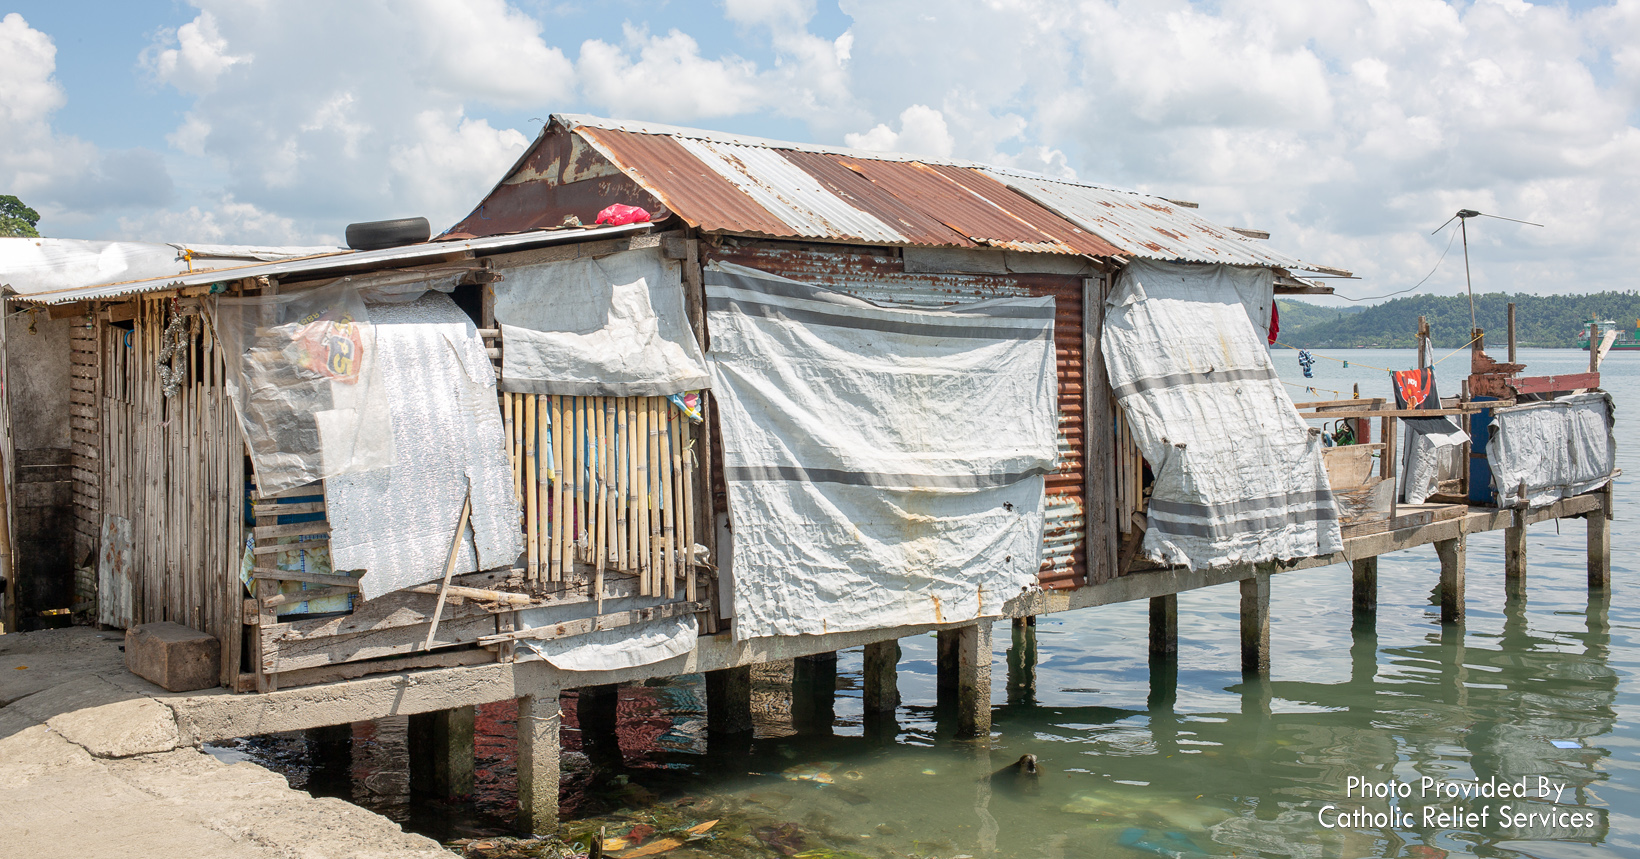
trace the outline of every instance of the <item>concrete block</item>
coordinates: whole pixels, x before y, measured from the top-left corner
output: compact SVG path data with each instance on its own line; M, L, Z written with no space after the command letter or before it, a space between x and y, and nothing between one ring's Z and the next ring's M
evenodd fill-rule
M156 622L135 626L126 632L126 665L131 672L172 692L185 692L218 686L220 666L220 642L214 637L173 622Z

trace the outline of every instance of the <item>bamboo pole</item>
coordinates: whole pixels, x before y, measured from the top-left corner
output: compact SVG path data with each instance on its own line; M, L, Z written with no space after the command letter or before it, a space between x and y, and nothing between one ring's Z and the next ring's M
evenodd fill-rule
M614 499L614 513L612 519L615 530L615 552L617 568L627 568L627 530L629 525L627 500L629 489L629 479L630 458L627 454L629 431L627 420L627 399L618 397L614 402L616 426L615 446L616 458L616 483Z
M552 521L552 543L550 563L550 578L555 581L560 579L563 561L565 527L564 522L565 490L564 483L565 477L564 456L565 424L562 407L563 397L552 395L549 399L551 420L553 425L552 447L553 469Z
M538 472L534 479L538 498L534 519L538 533L542 535L542 565L545 569L544 577L539 569L534 579L537 584L544 578L553 579L553 567L551 562L552 540L551 506L552 478L556 466L552 459L552 440L557 431L548 397L541 395L529 395L537 412L537 436L535 442L538 452L537 462Z
M661 417L656 398L650 396L646 401L649 434L648 439L649 468L648 481L648 498L650 538L649 567L652 594L659 596L661 592L661 569L664 558L664 542L661 506L662 502L662 475L663 467L661 437L663 429L660 422Z
M595 544L594 551L594 577L591 596L597 601L597 609L601 614L606 565L608 558L609 518L607 514L609 498L608 484L610 447L609 442L609 431L608 398L598 396L595 400L595 416L597 427L597 480Z
M522 467L518 434L519 427L515 427L515 407L516 399L512 393L503 392L501 395L504 424L504 435L508 442L508 451L516 501L522 509L523 504Z
M685 586L685 598L691 602L697 601L697 587L695 565L695 526L696 510L693 496L695 475L695 455L693 433L693 425L686 420L682 425L684 474L683 479L683 499Z
M540 548L537 524L539 499L537 489L538 470L536 436L537 409L534 397L524 396L523 400L524 460L523 478L525 491L525 512L527 555L527 578L533 582L540 579Z
M471 502L471 490L469 489L465 497L463 506L447 559L447 563L423 650L429 650L434 640L450 584L459 554L459 550L467 528L472 507ZM526 412L527 418L533 418L533 408L527 408Z
M645 399L635 398L634 403L638 424L635 442L635 468L634 503L635 528L638 542L635 569L638 575L640 595L653 595L647 568L650 552L649 483L649 415Z
M671 532L668 541L672 555L667 567L668 586L667 595L674 598L676 584L683 571L685 548L683 539L688 512L684 503L683 454L681 446L683 416L681 411L667 401L671 488L668 498L672 508L669 526Z
M675 547L674 535L676 510L672 495L673 485L671 463L671 404L663 398L655 398L661 422L658 434L660 481L660 494L659 505L661 510L662 536L661 563L658 568L660 578L658 590L662 590L667 598L675 597L676 576L674 575Z

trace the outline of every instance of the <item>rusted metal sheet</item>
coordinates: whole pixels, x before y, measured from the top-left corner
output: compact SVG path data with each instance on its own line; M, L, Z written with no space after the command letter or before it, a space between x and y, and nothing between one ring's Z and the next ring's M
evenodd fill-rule
M1003 248L1017 251L1102 257L1123 256L1338 272L1279 253L1162 198L966 162L776 141L710 131L582 116L554 116L545 132L477 211L452 230L452 235L477 235L558 225L571 208L584 209L589 202L627 202L665 210L706 231L777 238L894 245Z
M672 137L581 127L574 132L587 138L614 163L661 201L666 207L692 225L708 231L755 234L776 237L796 237L790 227L722 176L705 165Z
M1092 256L1110 256L1119 253L1118 248L1077 226L1025 196L1007 187L979 170L958 167L918 164L920 168L933 172L957 184L1010 217L1050 240L1050 243L1069 248L1072 252ZM1047 249L1009 243L1004 245L1012 249L1030 251Z
M777 150L693 139L680 139L681 145L708 167L733 184L764 208L787 224L795 235L811 238L852 238L876 244L898 244L905 241L902 235L877 217L832 194L817 179L783 157Z
M892 249L857 247L822 248L758 243L714 248L707 253L706 261L716 260L750 267L837 290L872 301L935 307L1009 295L1052 295L1055 299L1055 340L1058 390L1060 466L1048 477L1043 562L1038 578L1045 589L1077 588L1087 582L1085 508L1083 394L1082 278L1074 276L1042 274L937 274L904 272L900 256Z
M561 226L572 216L585 225L593 224L601 210L614 203L643 207L659 221L667 212L659 200L578 136L560 133L543 135L471 214L440 236L441 240L500 235Z
M903 200L856 172L844 166L837 157L822 153L794 150L782 150L780 154L818 180L834 195L872 213L898 230L908 245L975 247L975 243L923 208Z
M862 157L833 156L840 165L864 177L907 204L914 205L977 244L1033 252L1106 256L1116 253L1117 249L1084 232L1034 203L975 172L952 168L943 169L971 175L967 182L958 182L940 168L916 162L880 161ZM969 184L988 187L994 197L1015 205L1010 209L970 188ZM1059 229L1050 233L1026 218L1045 223L1056 222ZM1055 232L1081 238L1073 244L1061 239Z
M1200 217L1191 210L1161 198L1082 183L1070 182L988 167L985 173L1116 246L1126 255L1160 260L1266 266L1341 274L1349 272L1303 262Z

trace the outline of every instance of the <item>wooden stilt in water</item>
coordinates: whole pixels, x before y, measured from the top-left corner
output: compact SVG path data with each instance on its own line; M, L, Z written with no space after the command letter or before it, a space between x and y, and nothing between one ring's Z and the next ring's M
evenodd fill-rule
M1441 567L1439 588L1441 604L1441 622L1446 623L1463 623L1465 611L1464 600L1466 553L1466 535L1460 533L1458 537L1434 543Z
M1612 487L1609 483L1599 491L1602 497L1601 507L1587 514L1587 568L1588 584L1591 591L1602 591L1609 588L1611 583L1611 526L1613 494Z
M1150 622L1149 651L1152 656L1171 656L1177 653L1178 624L1177 615L1177 594L1167 594L1149 599L1149 618Z
M539 514L537 430L538 409L536 396L526 395L521 397L524 403L523 439L524 443L524 467L522 475L525 498L527 576L532 582L540 579L540 547L538 525L540 519Z
M1270 580L1268 568L1261 564L1256 566L1253 576L1240 581L1240 608L1242 668L1244 676L1264 677L1269 674L1270 664Z
M1377 611L1377 593L1378 557L1369 557L1356 560L1351 563L1352 571L1352 601L1354 611L1368 613Z
M1527 575L1526 540L1526 522L1525 517L1527 510L1524 506L1513 509L1510 513L1510 523L1506 526L1504 535L1505 577L1506 592L1517 595L1525 592Z

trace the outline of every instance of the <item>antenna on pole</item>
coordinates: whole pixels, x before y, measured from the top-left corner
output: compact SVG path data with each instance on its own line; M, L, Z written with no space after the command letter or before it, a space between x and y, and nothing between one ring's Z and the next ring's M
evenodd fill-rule
M1432 235L1444 229L1455 219L1460 220L1460 230L1462 235L1465 264L1466 286L1468 293L1471 315L1471 334L1478 328L1471 279L1469 257L1467 245L1467 220L1476 217L1488 217L1542 228L1542 224L1484 213L1470 209L1461 209L1434 231Z

